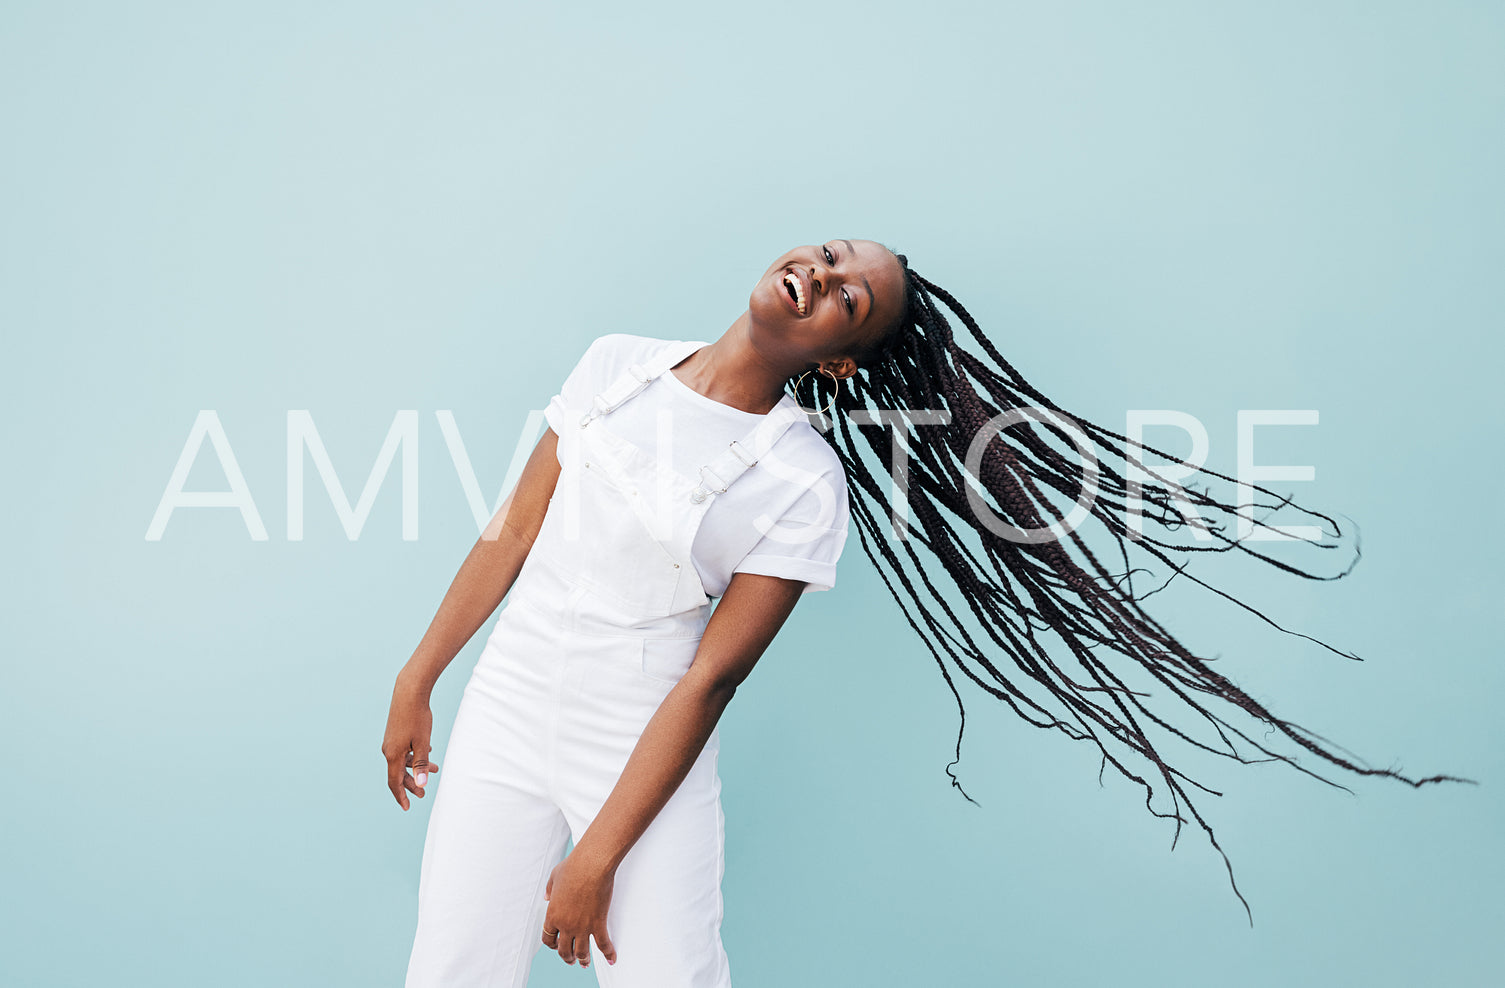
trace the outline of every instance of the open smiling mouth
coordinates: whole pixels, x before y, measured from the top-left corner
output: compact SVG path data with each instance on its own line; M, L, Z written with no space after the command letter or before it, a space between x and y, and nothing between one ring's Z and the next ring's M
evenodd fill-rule
M798 276L794 272L790 271L785 273L783 281L784 288L794 303L797 312L802 316L807 315L807 306L802 283Z

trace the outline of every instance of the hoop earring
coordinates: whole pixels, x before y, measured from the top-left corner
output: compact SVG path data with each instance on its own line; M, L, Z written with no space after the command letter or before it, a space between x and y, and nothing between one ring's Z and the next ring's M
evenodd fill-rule
M834 406L840 391L841 380L832 376L835 391L828 405L818 411L821 415L827 415ZM813 371L809 370L801 374L793 387L797 397L797 391L800 384L807 375Z

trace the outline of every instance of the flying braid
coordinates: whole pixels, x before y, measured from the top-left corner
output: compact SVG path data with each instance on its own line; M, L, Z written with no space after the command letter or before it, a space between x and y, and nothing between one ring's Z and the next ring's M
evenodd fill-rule
M1157 475L1134 449L1179 459L1067 412L1034 387L1000 353L954 296L910 269L897 252L906 282L905 310L896 327L855 356L861 371L835 390L834 426L824 433L849 476L851 511L864 552L935 660L960 713L955 759L945 767L953 785L974 805L951 769L960 759L965 709L952 672L958 672L1037 727L1094 744L1107 764L1143 788L1150 814L1176 821L1172 849L1185 822L1182 806L1206 833L1253 923L1226 856L1187 788L1220 795L1173 767L1161 747L1188 746L1247 764L1277 760L1336 788L1350 790L1267 745L1273 733L1321 761L1359 775L1383 776L1413 785L1473 781L1443 774L1414 779L1392 770L1372 768L1341 747L1277 715L1195 655L1145 612L1140 603L1179 575L1214 592L1288 634L1296 634L1349 659L1359 659L1308 636L1286 630L1261 612L1186 572L1191 558L1173 560L1171 553L1242 551L1291 575L1331 581L1353 569L1324 577L1255 550L1224 533L1240 507ZM893 478L869 472L858 439L885 466L895 463L895 422L874 418L873 410L894 410L909 447L905 538L894 537ZM1111 536L1123 570L1115 574L1090 550L1075 526L1067 532L1051 493L1068 502L1091 495L1090 514ZM1131 550L1147 553L1171 569L1164 585L1136 595ZM1019 531L1055 526L1056 535L1036 542L1007 537L989 524L972 502L980 496L990 514ZM833 389L823 375L811 375L795 395L807 408L826 408ZM1283 499L1261 503L1258 494L1279 497L1260 485L1248 485L1257 499L1243 509L1292 507L1343 532L1332 518ZM999 430L992 420L1003 412L1033 407L1039 417ZM908 425L903 414L935 409L949 414L949 423ZM936 301L960 319L979 353L963 347ZM966 469L970 447L984 432L995 437L981 451L975 472ZM1069 427L1097 462L1084 473ZM1154 805L1157 783L1170 793L1169 813ZM1190 545L1172 535L1189 527L1205 534ZM1058 658L1041 639L1042 632L1061 642ZM1152 726L1169 737L1156 744L1147 733ZM1198 467L1203 476L1233 481L1226 475ZM1308 543L1328 551L1339 541ZM1131 676L1156 692L1129 686Z

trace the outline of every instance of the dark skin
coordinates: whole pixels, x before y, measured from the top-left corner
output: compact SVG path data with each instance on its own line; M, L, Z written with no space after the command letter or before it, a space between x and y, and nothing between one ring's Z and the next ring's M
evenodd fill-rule
M885 247L872 241L839 239L794 249L775 261L763 274L750 296L749 306L717 341L701 349L673 370L680 379L707 397L746 411L764 413L775 407L789 379L811 369L840 381L858 370L852 352L892 331L903 308L904 276L900 263ZM806 315L793 311L783 277L791 268L802 275L801 291L806 297Z
M610 795L579 842L549 876L542 941L567 962L589 966L591 936L611 964L617 956L606 927L616 869L689 772L731 699L791 613L806 584L759 574L735 573L713 612L692 665L649 720ZM768 413L780 399L788 379L811 369L840 381L857 371L852 353L893 329L903 306L904 276L899 262L885 247L872 241L839 239L794 249L772 263L753 288L748 307L720 338L671 369L682 382L709 398L754 413ZM517 483L463 562L422 640L397 677L381 751L387 763L388 787L403 810L410 808L408 793L423 798L428 773L440 769L431 756L431 692L440 674L500 604L510 590L541 527L560 472L555 433L550 428L538 442ZM793 303L784 278L791 271L800 279L803 313Z

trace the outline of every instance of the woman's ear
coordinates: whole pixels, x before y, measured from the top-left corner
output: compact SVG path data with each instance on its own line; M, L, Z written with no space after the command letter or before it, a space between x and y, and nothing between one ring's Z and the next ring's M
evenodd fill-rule
M852 376L857 371L857 365L853 360L847 357L837 357L825 362L818 367L820 373L840 381Z

